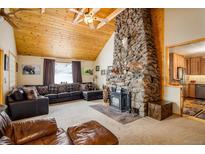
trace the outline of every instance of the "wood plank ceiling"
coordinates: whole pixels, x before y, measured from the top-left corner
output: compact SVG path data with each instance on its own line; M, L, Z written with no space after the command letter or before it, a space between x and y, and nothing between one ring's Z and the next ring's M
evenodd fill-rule
M67 9L46 9L45 13L41 15L40 10L26 11L19 12L16 14L18 18L14 18L13 20L19 28L14 29L17 49L19 55L27 55L48 57L65 58L87 60L95 60L98 55L114 31L115 25L113 20L101 28L97 30L90 30L87 25L83 22L77 25L71 24L75 14L71 12ZM99 17L104 18L114 11L115 9L102 9L95 15ZM97 21L94 22L97 24Z

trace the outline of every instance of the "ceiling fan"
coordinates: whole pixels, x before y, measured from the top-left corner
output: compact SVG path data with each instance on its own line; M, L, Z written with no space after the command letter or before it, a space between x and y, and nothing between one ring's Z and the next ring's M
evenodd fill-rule
M110 21L121 12L125 9L124 8L118 9L117 9L105 18L100 18L95 15L99 10L100 12L100 8L92 8L91 10L88 8L83 8L79 10L71 8L71 9L68 10L75 13L75 15L73 20L73 24L78 24L84 21L86 25L87 24L88 25L90 29L98 29L100 28ZM94 21L99 21L100 23L96 26L94 25ZM84 17L80 19L81 16L82 16Z
M12 9L12 12L11 9L7 8L0 8L0 17L4 20L8 22L13 28L18 28L18 26L13 22L12 18L15 17L17 20L18 18L16 14L17 12L26 11L33 11L38 9L25 9L21 8L17 9ZM42 14L45 13L45 8L41 8L40 11L41 9L40 13Z

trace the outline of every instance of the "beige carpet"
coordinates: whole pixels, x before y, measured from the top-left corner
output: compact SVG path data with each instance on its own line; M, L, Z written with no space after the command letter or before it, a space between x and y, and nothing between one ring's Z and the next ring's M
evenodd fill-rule
M93 105L97 103L102 103L102 100L88 102L83 100L77 100L79 101L74 101L56 104L50 106L50 111L49 115L40 116L34 118L51 117L55 117L57 121L58 125L66 130L67 127L91 120L95 120L99 122L113 132L118 138L121 144L205 144L205 123L200 122L176 116L176 115L162 121L158 121L148 117L142 118L130 123L124 125L120 123L97 111L88 105Z

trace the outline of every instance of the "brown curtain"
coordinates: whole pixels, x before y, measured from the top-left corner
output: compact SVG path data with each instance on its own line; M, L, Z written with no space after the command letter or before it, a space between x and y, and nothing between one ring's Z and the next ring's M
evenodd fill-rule
M74 83L78 82L81 83L82 81L81 66L81 62L79 61L72 61L72 67L73 81Z
M43 77L43 81L44 85L54 84L55 69L55 60L49 59L44 59L44 68Z

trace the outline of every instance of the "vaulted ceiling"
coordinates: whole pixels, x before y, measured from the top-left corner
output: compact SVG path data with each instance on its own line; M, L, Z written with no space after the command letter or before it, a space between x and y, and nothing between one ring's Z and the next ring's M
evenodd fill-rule
M18 18L14 18L13 20L18 27L14 29L15 35L16 43L18 54L23 55L44 56L48 57L67 58L78 59L91 60L95 60L98 55L114 31L115 25L113 20L108 23L100 29L94 30L89 29L87 25L83 22L76 25L72 23L75 14L67 9L46 9L45 13L41 14L39 10L27 11L21 11L16 14ZM116 10L114 9L102 9L95 15L99 17L104 18ZM96 20L94 24L98 24Z

